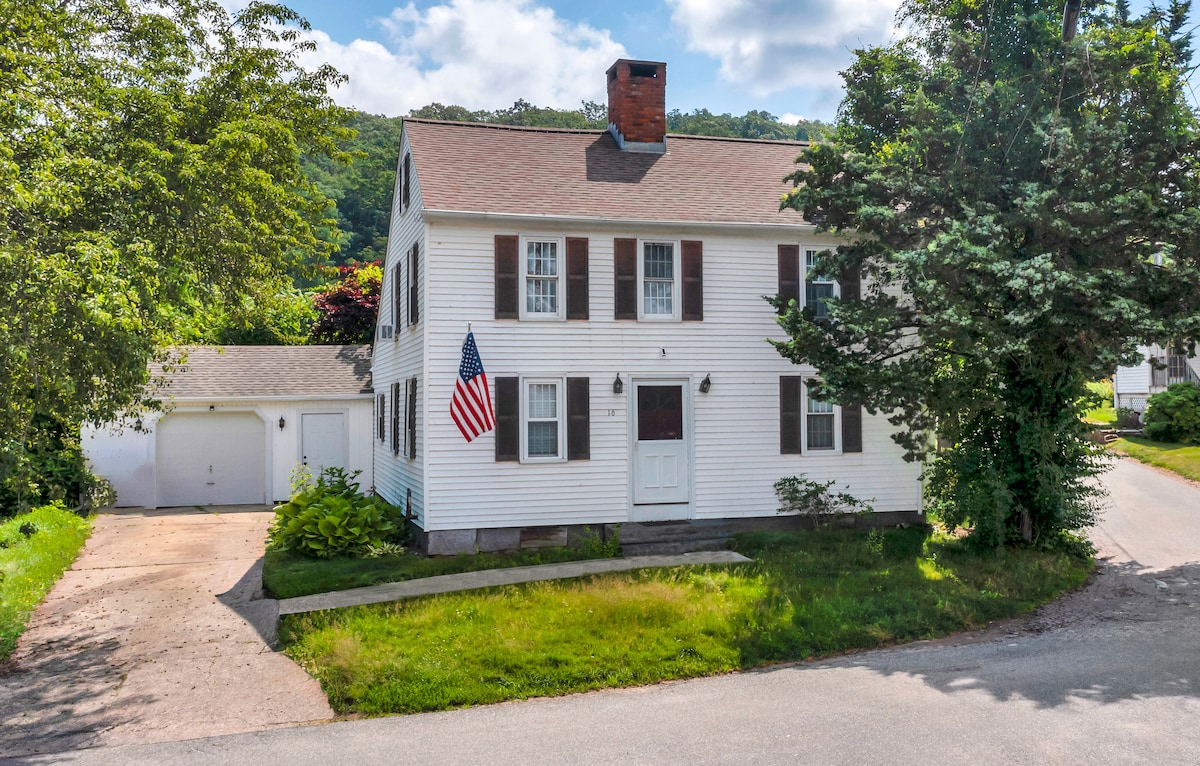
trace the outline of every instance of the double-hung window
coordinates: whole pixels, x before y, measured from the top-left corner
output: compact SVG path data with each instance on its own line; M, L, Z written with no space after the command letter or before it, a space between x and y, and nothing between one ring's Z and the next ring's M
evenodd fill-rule
M565 440L563 381L559 379L524 379L523 384L523 407L524 421L522 425L522 459L529 461L555 461L564 459Z
M805 414L805 451L832 451L837 450L835 422L837 413L832 403L815 398L810 392L806 391L805 396L806 401Z
M558 319L563 318L562 279L564 250L562 240L550 238L539 238L529 237L522 240L524 247L521 267L524 281L524 299L521 309L521 319L537 318Z
M820 251L810 249L805 251L804 275L805 285L805 306L812 308L815 319L821 320L829 317L827 301L840 295L837 281L818 272L816 266L817 256Z
M642 241L638 266L640 319L679 319L680 268L678 242Z

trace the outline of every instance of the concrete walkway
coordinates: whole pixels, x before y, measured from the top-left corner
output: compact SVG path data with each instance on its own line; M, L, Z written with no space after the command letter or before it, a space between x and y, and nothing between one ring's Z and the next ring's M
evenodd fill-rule
M275 601L261 599L261 560L264 538L274 514L263 507L240 507L119 510L96 517L93 534L81 555L39 607L13 658L0 671L0 761L3 757L128 744L160 742L263 729L334 718L319 685L287 657L274 652Z
M279 600L279 614L290 614L393 601L419 596L538 581L572 578L595 574L650 568L709 564L742 563L752 560L733 551L705 551L675 555L657 555L577 561L461 573L365 587Z

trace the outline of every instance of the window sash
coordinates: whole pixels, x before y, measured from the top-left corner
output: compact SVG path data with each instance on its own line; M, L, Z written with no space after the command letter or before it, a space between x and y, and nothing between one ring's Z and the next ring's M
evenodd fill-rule
M678 254L676 244L672 242L643 242L641 256L639 263L641 279L642 318L675 318L677 306L675 287L679 276L676 260Z
M805 306L812 307L815 319L827 319L829 315L827 301L832 298L839 297L840 292L837 280L825 276L817 272L815 265L819 250L805 250L804 276L805 280Z
M563 460L564 387L561 380L532 380L525 382L524 389L523 425L524 457L530 460Z
M560 283L562 268L562 256L563 250L561 240L531 238L524 241L526 255L521 264L523 278L525 282L525 299L523 310L523 317L562 318L562 305Z
M837 447L837 412L835 407L832 403L814 398L806 389L804 394L806 402L804 410L805 448L809 451L835 451Z

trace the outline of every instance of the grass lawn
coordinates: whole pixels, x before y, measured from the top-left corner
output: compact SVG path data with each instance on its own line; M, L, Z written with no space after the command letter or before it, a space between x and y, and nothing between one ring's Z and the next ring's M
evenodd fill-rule
M916 528L878 532L847 530L746 535L736 539L734 548L756 560L748 564L647 570L428 597L402 602L283 617L280 634L287 653L319 679L335 711L371 715L425 711L699 676L945 635L1025 612L1084 582L1092 566L1091 560L1035 551L971 552L957 539Z
M16 647L17 639L24 630L32 611L75 559L91 531L90 521L68 511L51 506L44 506L0 523L0 661L6 659ZM30 533L30 528L29 524L36 530L27 535L20 528Z
M1145 463L1170 470L1188 479L1200 481L1200 446L1151 441L1143 438L1127 437L1113 442L1109 447L1115 451L1127 455Z
M278 598L287 598L385 583L472 571L597 558L609 555L596 545L585 548L551 548L510 553L494 553L428 558L413 554L380 557L373 559L345 556L317 559L289 551L268 550L265 557L263 575L264 585Z
M1111 426L1115 425L1117 418L1116 410L1111 406L1105 406L1086 411L1082 419L1087 423L1100 426Z

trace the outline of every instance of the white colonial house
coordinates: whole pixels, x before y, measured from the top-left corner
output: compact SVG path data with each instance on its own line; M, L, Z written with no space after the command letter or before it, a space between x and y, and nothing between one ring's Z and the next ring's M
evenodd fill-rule
M1199 361L1167 346L1138 346L1138 351L1142 356L1142 362L1135 366L1118 367L1114 376L1114 406L1128 409L1144 414L1148 397L1165 390L1170 384L1189 381L1200 383L1200 371L1196 368Z
M291 473L300 464L315 472L332 466L361 471L359 480L364 490L371 486L373 416L369 345L338 346L235 346L174 349L171 357L184 362L165 372L159 364L150 367L156 381L155 396L164 403L161 411L141 414L102 428L83 427L82 449L93 471L112 482L118 506L156 507L262 504L289 498Z
M904 461L885 418L815 400L803 384L818 371L784 361L766 340L785 338L765 297L783 293L804 302L858 290L857 280L839 282L813 277L806 267L813 254L834 244L792 211L778 211L783 182L804 144L665 135L665 63L620 60L608 72L610 130L553 130L408 119L404 125L372 371L376 396L375 484L380 496L409 510L422 543L433 553L509 548L556 539L584 525L625 524L621 532L650 523L777 517L776 480L794 475L837 482L893 521L918 520L921 512L919 466ZM468 443L449 412L468 329L474 334L493 396L496 427Z

